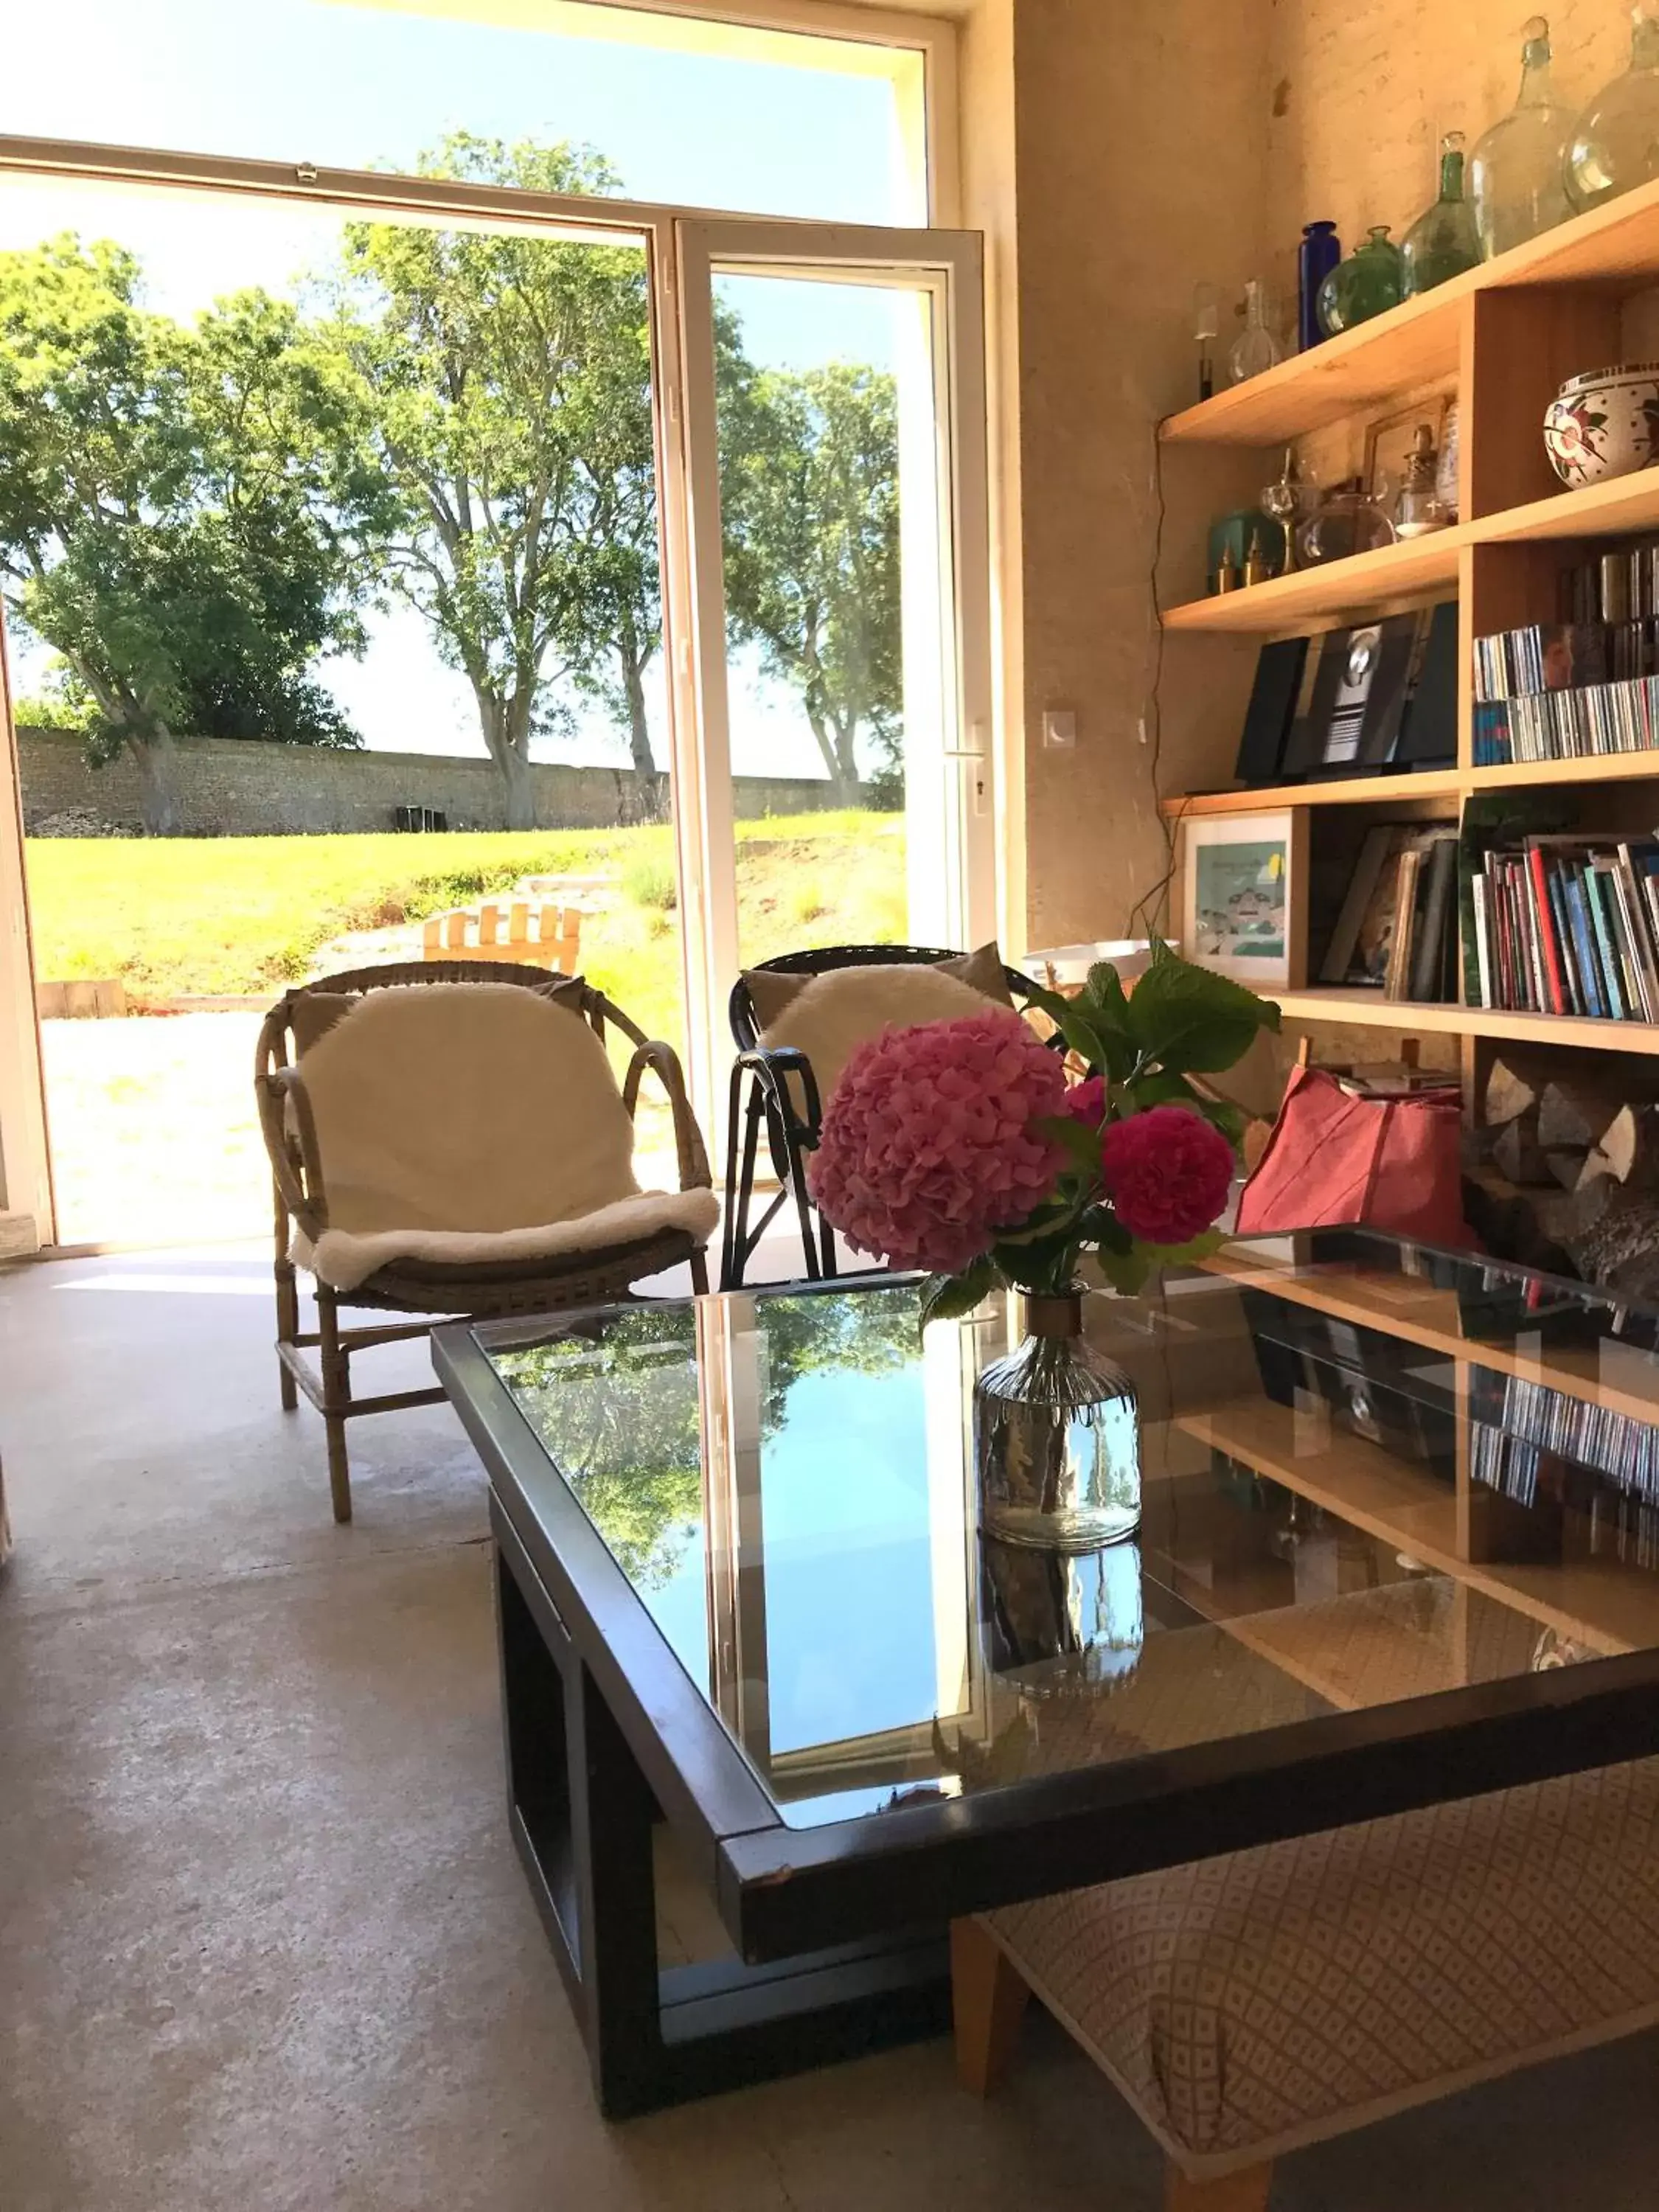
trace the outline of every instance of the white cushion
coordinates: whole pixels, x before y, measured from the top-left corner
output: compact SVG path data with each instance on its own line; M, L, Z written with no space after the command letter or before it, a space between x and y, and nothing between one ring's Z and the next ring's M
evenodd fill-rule
M761 1044L769 1050L789 1046L804 1053L811 1064L821 1104L826 1105L847 1063L860 1046L890 1027L907 1027L985 1012L989 1000L971 985L933 966L876 965L833 969L812 979L762 1033Z

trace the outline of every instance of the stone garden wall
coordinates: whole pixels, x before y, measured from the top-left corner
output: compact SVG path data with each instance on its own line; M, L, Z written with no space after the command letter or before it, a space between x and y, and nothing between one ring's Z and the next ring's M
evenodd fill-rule
M176 779L186 835L232 836L376 832L394 830L394 808L409 805L442 811L452 830L505 828L502 787L488 760L367 750L340 750L220 740L180 740ZM73 732L24 729L17 732L25 831L34 836L137 832L142 823L138 778L125 757L101 769L88 767L80 738ZM532 769L542 828L605 828L637 818L632 770L540 764ZM735 797L739 819L823 810L835 803L827 781L738 777Z

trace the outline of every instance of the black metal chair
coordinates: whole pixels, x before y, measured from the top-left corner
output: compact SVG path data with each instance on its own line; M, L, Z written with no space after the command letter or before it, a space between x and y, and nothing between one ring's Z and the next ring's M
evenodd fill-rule
M720 1283L723 1289L742 1288L748 1262L771 1223L792 1200L797 1211L806 1280L823 1281L838 1273L832 1225L817 1215L805 1183L805 1157L817 1146L822 1127L822 1106L815 1075L806 1054L793 1048L767 1049L759 1043L763 1024L746 982L740 977L729 997L729 1017L738 1054L731 1077ZM907 945L845 945L789 953L757 964L757 972L811 977L848 967L937 964L964 957L949 951ZM763 1123L779 1188L752 1228L750 1222ZM1005 965L1003 975L1012 994L1030 995L1037 987L1018 970Z

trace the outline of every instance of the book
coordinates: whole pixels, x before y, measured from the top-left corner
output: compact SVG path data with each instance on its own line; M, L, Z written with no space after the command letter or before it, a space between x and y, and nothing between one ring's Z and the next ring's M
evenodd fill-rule
M1568 1012L1568 998L1563 977L1561 947L1557 938L1553 903L1549 896L1543 852L1535 842L1528 840L1528 853L1533 910L1540 951L1540 966L1547 1010L1559 1013Z
M1415 1002L1430 1003L1443 1000L1449 925L1453 915L1457 856L1456 833L1449 830L1439 836L1419 865L1423 884L1420 912L1414 932L1407 996Z
M1423 854L1418 848L1409 847L1399 854L1396 879L1395 920L1385 982L1385 996L1396 1001L1407 998L1416 924L1417 892Z

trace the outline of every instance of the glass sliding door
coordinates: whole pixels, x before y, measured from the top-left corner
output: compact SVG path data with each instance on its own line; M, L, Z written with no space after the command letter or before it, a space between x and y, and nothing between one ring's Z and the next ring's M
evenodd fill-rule
M790 950L848 943L969 946L995 933L979 240L957 235L730 222L678 225L694 646L689 669L697 737L696 809L681 831L702 875L702 994L718 1029L711 1049L717 1065L729 1051L721 1009L736 972Z

